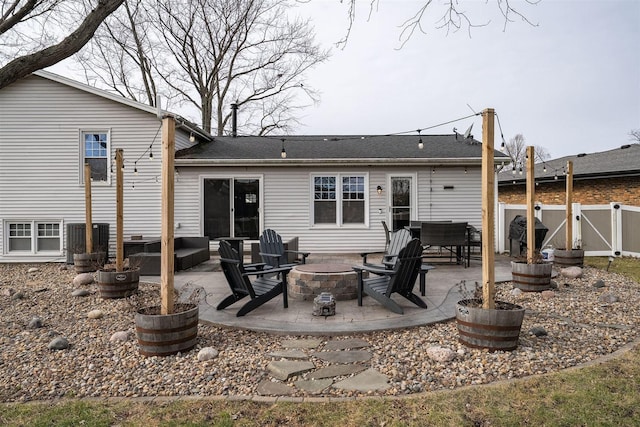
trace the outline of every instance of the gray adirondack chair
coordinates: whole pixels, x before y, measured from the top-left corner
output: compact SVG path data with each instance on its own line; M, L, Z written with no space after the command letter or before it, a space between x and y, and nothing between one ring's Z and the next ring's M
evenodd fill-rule
M287 275L292 267L283 267L270 269L269 273L281 273L272 278L263 277L264 271L259 270L247 271L240 261L240 256L236 250L232 248L227 241L221 239L219 249L221 266L228 283L232 294L219 303L216 309L221 310L247 297L251 299L243 305L237 313L238 317L243 316L268 301L281 294L283 295L283 304L284 308L288 308L287 287ZM249 280L249 276L258 276L252 281Z
M391 268L395 265L396 259L401 249L404 248L411 239L411 235L409 231L405 229L400 229L391 233L389 245L387 247L380 263L369 263L367 260L368 255L377 254L381 252L366 252L360 253L363 259L362 261L363 265L380 267L385 268Z
M397 293L421 308L427 308L426 304L420 297L412 292L422 264L422 245L419 239L412 239L398 254L394 267L390 269L364 265L352 267L357 272L358 286L358 305L362 307L362 300L363 294L367 294L395 313L404 314L402 307L391 298L392 294ZM363 272L369 272L370 278L364 278Z
M300 263L305 264L306 260L310 253L296 250L286 250L282 238L277 232L271 229L265 229L259 239L260 254L264 263L275 268L285 266L294 266ZM301 257L298 262L290 263L288 259L288 254L295 254L296 258Z

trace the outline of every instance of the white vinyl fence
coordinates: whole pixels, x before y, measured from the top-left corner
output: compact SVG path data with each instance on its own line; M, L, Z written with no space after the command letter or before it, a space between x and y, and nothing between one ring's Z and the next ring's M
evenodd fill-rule
M640 207L631 206L613 202L607 205L583 205L575 202L572 207L573 213L573 248L584 248L586 256L640 256ZM548 229L547 233L541 247L565 248L565 235L566 213L565 205L551 205L537 204L535 208L535 215ZM498 253L510 252L509 225L516 215L526 216L526 205L510 205L499 202L496 232L497 248Z

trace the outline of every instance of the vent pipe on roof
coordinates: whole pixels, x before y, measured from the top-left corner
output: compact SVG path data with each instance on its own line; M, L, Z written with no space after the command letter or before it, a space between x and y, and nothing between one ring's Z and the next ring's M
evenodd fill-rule
M233 103L231 104L232 116L232 137L236 137L237 135L237 111L238 107L237 103Z

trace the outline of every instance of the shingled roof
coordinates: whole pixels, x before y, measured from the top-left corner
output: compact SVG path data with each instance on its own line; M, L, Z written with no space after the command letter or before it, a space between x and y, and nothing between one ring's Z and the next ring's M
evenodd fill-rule
M280 165L339 163L434 164L479 164L482 156L482 147L480 142L472 138L465 139L460 135L452 134L448 135L392 135L381 136L361 135L301 136L266 137L247 136L237 137L215 137L212 142L198 144L190 148L181 150L176 153L176 163L184 165L191 164L265 164L274 163ZM502 153L495 150L496 163L509 158ZM280 158L283 147L286 151L286 159ZM425 148L419 149L418 144L421 137Z
M535 164L535 178L538 182L553 181L556 175L560 178L565 172L567 161L573 161L574 180L608 177L633 176L640 176L640 143L622 145L620 148L594 153L583 153L546 161ZM500 185L519 184L526 182L526 176L518 174L514 176L508 166L504 171L500 173L498 179ZM546 165L546 173L544 170Z

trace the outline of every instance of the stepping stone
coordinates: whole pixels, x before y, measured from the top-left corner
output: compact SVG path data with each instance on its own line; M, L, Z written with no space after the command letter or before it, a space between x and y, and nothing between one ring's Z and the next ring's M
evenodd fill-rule
M311 349L319 347L322 343L322 341L318 339L288 339L290 340L285 340L281 342L282 347L289 349Z
M292 349L291 350L277 351L272 352L268 354L271 357L277 358L298 359L307 359L309 356L304 352L300 350Z
M285 380L292 376L298 375L305 372L309 371L315 368L315 365L311 362L289 361L274 361L269 363L267 369L274 378L281 380Z
M348 339L344 340L335 340L327 342L323 349L326 350L336 350L355 349L369 347L370 343L361 339Z
M311 379L313 380L299 380L294 383L296 387L300 389L309 393L315 394L320 393L325 389L331 385L333 381L330 379L323 379L317 380Z
M365 371L355 376L333 384L333 388L347 390L364 392L365 393L371 391L382 391L387 389L391 386L388 383L388 377L375 370L375 369L370 368Z
M256 391L259 395L266 396L271 396L275 395L277 396L290 395L295 392L294 388L282 383L265 380L258 384Z
M332 365L318 370L310 373L310 377L313 379L331 378L340 376L349 375L365 370L367 368L365 365L357 364L343 364L341 365Z
M314 352L312 355L330 363L347 363L364 362L370 360L372 356L370 352L362 350L354 350L350 351L341 351L319 352Z

